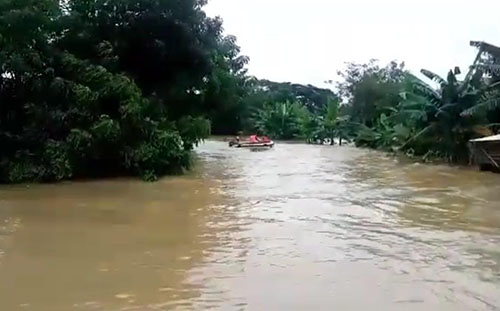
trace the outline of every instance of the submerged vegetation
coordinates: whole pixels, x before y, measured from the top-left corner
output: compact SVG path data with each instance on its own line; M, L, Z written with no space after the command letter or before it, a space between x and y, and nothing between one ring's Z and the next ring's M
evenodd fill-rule
M467 158L466 142L471 138L494 133L500 122L500 48L481 42L471 42L480 51L464 78L456 67L444 79L428 70L421 70L428 83L410 73L400 64L393 62L381 68L375 60L365 64L350 64L341 73L336 92L312 86L259 80L248 75L245 68L250 58L241 55L235 37L223 34L222 20L207 17L203 10L206 0L159 1L139 0L2 0L0 6L0 182L49 181L96 176L136 175L151 180L164 174L179 172L190 166L190 154L194 146L210 134L235 134L240 131L264 133L278 139L302 139L309 143L333 144L349 140L361 146L401 152L426 158L437 157L452 161L462 161Z

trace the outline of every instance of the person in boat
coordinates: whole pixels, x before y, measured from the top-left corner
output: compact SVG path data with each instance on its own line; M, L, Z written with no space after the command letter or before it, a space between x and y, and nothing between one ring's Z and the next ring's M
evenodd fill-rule
M259 139L257 135L251 135L250 138L250 143L258 143L259 141Z

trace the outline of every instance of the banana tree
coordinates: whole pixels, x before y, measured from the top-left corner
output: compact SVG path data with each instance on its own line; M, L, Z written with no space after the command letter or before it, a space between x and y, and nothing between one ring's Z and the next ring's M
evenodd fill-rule
M339 125L338 113L339 111L339 102L336 100L330 100L327 106L324 114L321 119L322 128L324 133L324 137L329 141L330 145L333 145L336 137L338 133L337 132Z
M320 121L318 116L307 109L307 107L302 105L296 105L296 109L298 125L299 134L300 138L304 139L308 143L318 143L320 140L318 130L319 132Z
M400 114L408 116L407 120L414 128L415 134L406 141L400 148L405 149L413 149L418 154L430 152L453 161L458 161L466 158L468 152L466 143L472 138L477 136L476 131L479 126L486 123L484 117L474 116L464 117L464 113L480 102L483 88L483 73L480 69L470 73L464 81L458 81L456 72L450 71L446 79L442 78L428 70L421 70L422 74L439 85L438 90L414 76L408 75L406 91L402 93L402 100L400 104Z
M319 120L319 128L317 132L317 136L323 143L327 142L331 145L335 144L335 139L339 139L339 144L342 145L342 142L351 140L355 131L353 127L353 123L350 121L350 117L347 115L341 115L340 102L336 99L334 100L330 99L326 107L318 118Z
M297 103L287 102L277 102L265 104L262 109L257 110L253 117L254 123L257 129L261 132L271 136L271 137L283 139L288 139L295 138L298 134L298 128Z
M386 114L382 114L376 123L374 127L370 128L364 125L360 124L357 137L356 138L356 144L359 146L367 146L373 148L382 149L390 151L394 150L409 138L411 131L404 123L394 122L393 116L387 116Z

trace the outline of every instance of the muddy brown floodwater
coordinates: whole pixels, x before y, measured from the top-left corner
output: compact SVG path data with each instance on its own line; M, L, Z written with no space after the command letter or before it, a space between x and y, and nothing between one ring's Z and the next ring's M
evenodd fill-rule
M74 311L99 310L452 310L500 310L500 175L479 172L469 169L415 164L377 152L346 147L325 147L294 144L279 144L276 149L263 152L227 148L225 143L210 141L198 148L198 166L187 176L166 178L155 184L123 179L101 181L64 183L55 185L0 186L0 310Z

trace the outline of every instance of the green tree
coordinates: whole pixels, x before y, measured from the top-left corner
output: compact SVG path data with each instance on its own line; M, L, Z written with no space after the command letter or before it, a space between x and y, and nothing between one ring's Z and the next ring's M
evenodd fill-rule
M221 18L208 18L202 9L206 1L196 0L179 1L163 0L156 1L114 0L103 1L97 0L69 0L68 6L71 13L67 18L67 22L71 27L59 43L64 49L84 58L90 58L114 72L126 72L139 86L146 97L153 98L162 109L167 112L171 118L178 119L186 115L208 116L212 121L214 132L219 134L233 132L241 127L242 99L245 93L247 57L241 55L234 36L224 36Z
M98 1L78 0L63 2L65 7L59 6L59 1L8 0L0 3L0 60L2 71L0 78L0 181L15 182L36 180L49 181L88 176L119 175L139 175L151 180L162 174L179 171L190 166L190 152L195 144L208 135L211 124L203 117L202 92L206 76L212 71L211 55L215 55L221 39L220 21L207 18L201 10L202 1L181 1L177 3L169 1Z
M478 132L483 131L484 125L487 125L487 119L483 116L464 116L464 113L480 102L484 88L482 79L483 71L476 71L467 79L463 81L458 80L455 72L450 71L446 80L427 70L422 70L422 74L439 84L439 88L435 89L414 76L409 76L409 91L402 93L403 100L400 107L400 113L406 116L418 131L404 144L402 148L410 148L417 154L435 155L453 161L463 161L467 159L468 150L467 143L470 139L476 137Z
M244 120L249 114L248 108L245 104L244 97L248 92L251 85L246 72L245 66L249 61L248 57L240 55L240 49L236 43L236 38L232 36L227 36L221 40L214 62L215 66L204 87L202 93L204 105L204 109L209 117L213 121L213 134L234 134L243 128L244 124Z
M254 115L254 123L260 132L271 136L271 137L283 139L291 139L298 136L298 107L299 103L285 102L266 103L263 108L258 110Z
M368 127L374 126L381 115L389 111L397 106L399 102L400 85L404 78L404 63L398 64L395 61L384 67L380 67L377 61L373 60L366 64L348 63L345 71L338 72L343 81L338 83L337 87L346 107L347 112L351 117L352 122L360 123Z
M327 106L330 98L336 98L336 96L331 90L318 88L310 85L304 85L288 83L279 83L266 80L259 80L255 78L247 79L245 95L242 103L244 107L241 119L243 125L243 129L250 131L258 130L253 117L257 111L270 108L264 107L270 103L283 103L287 102L296 103L295 107L302 107L296 112L299 118L298 122L300 127L305 131L299 130L306 141L312 139L312 127L318 114L322 113Z
M299 137L308 143L316 143L320 141L322 142L320 126L320 120L319 116L313 113L303 105L297 105L296 108L297 120Z

